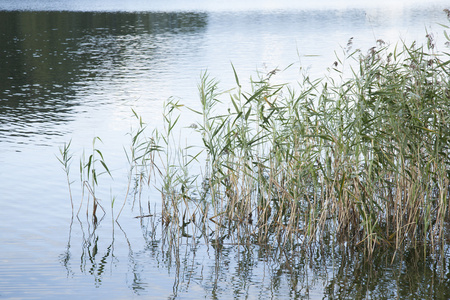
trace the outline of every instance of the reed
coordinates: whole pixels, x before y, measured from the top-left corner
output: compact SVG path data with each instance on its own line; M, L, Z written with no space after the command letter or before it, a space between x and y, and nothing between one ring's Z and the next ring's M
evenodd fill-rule
M136 197L138 197L140 213L142 217L143 212L142 209L143 205L141 202L142 191L145 185L149 185L152 177L155 172L155 166L154 162L156 153L161 149L155 142L153 138L145 135L147 127L145 123L135 110L132 109L133 115L139 122L138 128L130 133L131 141L129 149L124 149L129 166L127 190L124 199L124 201L118 214L117 213L116 221L118 220L125 205L130 192L133 191L134 198L133 207L135 203Z
M151 138L143 138L145 127L140 116L140 127L132 136L131 152L127 156L130 163L130 181L134 170L142 170L135 173L137 186L149 185L150 172L160 179L158 189L162 196L162 221L168 235L189 238L196 242L199 237L219 248L224 243L270 245L276 247L318 247L324 238L364 251L370 258L376 249L385 247L400 251L423 246L423 253L437 253L443 250L447 243L450 162L449 156L450 136L450 61L448 53L437 52L433 35L427 34L427 46L400 44L390 48L380 40L367 53L351 52L351 39L342 57L337 59L329 76L314 80L305 76L297 87L271 84L278 69L250 80L250 89L245 92L235 69L236 89L221 92L217 81L205 73L201 76L199 86L200 110L191 110L199 116L197 124L177 130L184 105L172 98L164 104L164 127L162 131L153 130ZM203 145L183 145L177 137L183 129L197 133ZM83 167L96 184L94 168L89 166L97 161L92 155ZM100 151L95 149L105 170L109 173Z
M335 65L334 72L337 76L315 80L305 77L296 90L286 85L272 85L270 79L276 72L261 75L251 82L251 91L243 91L237 74L233 67L237 88L226 93L219 93L217 82L204 73L201 78L199 89L202 111L197 111L201 120L195 127L202 139L206 154L204 174L190 175L186 162L180 166L184 173L183 178L191 178L191 188L187 189L185 180L173 180L175 173L165 166L163 195L164 211L171 209L173 217L184 214L190 205L203 208L195 211L201 215L196 219L207 221L215 241L258 244L273 243L285 246L312 245L330 234L354 247L364 249L370 257L377 247L391 247L397 250L420 246L429 247L434 251L443 248L447 239L445 229L448 217L449 157L450 130L448 113L450 109L449 56L444 53L436 53L432 35L427 35L427 47L403 44L388 48L381 40L365 54L358 52L349 53ZM347 77L339 68L343 60L352 61L351 76ZM230 99L227 114L215 112L215 107L227 105L224 95ZM202 178L199 191L192 190L193 179ZM178 117L172 122L166 113L167 128L173 130ZM213 214L209 219L200 214Z
M103 154L96 145L97 140L98 141L103 143L100 137L94 137L92 141L92 151L86 162L84 150L80 161L79 166L80 174L80 178L82 194L83 195L80 204L77 214L79 214L83 205L84 195L86 189L88 193L86 213L87 218L89 215L89 205L90 197L91 195L93 200L92 209L92 216L94 223L97 223L97 215L96 217L97 208L100 207L105 215L107 213L96 196L96 188L98 185L98 178L104 174L108 174L112 179L112 175L105 161ZM100 172L98 164L101 164Z
M72 215L73 217L74 209L73 200L71 188L71 184L74 183L70 181L70 167L72 162L73 154L70 153L70 146L72 141L71 140L67 143L63 143L65 144L63 146L59 148L60 155L59 157L57 156L58 161L62 164L62 167L66 175L66 179L68 186L69 193L71 204L72 211Z

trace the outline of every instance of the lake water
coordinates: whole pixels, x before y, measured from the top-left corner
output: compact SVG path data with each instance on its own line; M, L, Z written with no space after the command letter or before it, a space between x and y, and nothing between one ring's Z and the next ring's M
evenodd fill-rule
M4 1L0 2L0 298L17 299L67 299L93 298L126 299L142 297L146 299L205 298L211 299L362 298L391 299L396 297L413 299L424 298L446 299L450 293L450 258L446 254L441 262L413 260L408 252L391 264L389 252L368 263L362 254L346 253L332 246L321 255L275 252L259 247L240 247L226 244L220 251L204 243L193 244L181 239L174 241L165 235L157 218L135 219L139 213L132 197L128 197L118 223L112 222L111 203L115 198L115 215L126 197L128 164L124 151L130 144L130 132L138 126L131 109L143 117L149 129L162 127L162 104L171 97L194 109L199 107L197 85L203 70L218 79L223 90L235 87L232 63L243 83L256 73L291 67L273 77L276 82L294 84L304 73L316 78L324 75L351 38L354 48L366 52L379 38L392 45L402 40L425 42L426 32L433 33L439 49L448 51L440 24L449 24L443 10L447 1L378 1L374 4L363 4L359 1L264 1L49 1ZM97 193L106 211L104 218L93 224L86 218L84 202L79 218L72 219L70 199L65 176L56 157L63 143L72 140L71 151L74 155L71 173L73 199L77 209L82 199L78 168L83 151L92 152L92 139L97 136L104 142L95 145L104 155L114 179L102 175ZM147 191L145 200L154 212L160 209L160 193L155 189ZM195 121L193 114L185 110L179 123L188 125Z

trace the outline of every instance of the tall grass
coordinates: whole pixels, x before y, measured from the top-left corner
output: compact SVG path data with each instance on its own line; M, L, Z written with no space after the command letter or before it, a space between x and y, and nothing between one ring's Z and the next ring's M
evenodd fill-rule
M443 248L447 240L445 228L448 220L449 178L450 105L449 58L447 53L436 53L432 36L427 34L428 46L407 45L385 46L381 40L365 54L354 52L345 57L345 61L353 61L350 78L339 72L339 62L335 66L335 73L342 75L313 80L306 76L296 89L289 86L271 84L272 72L251 81L251 91L242 91L240 80L235 72L237 88L225 94L218 93L217 82L204 73L199 88L202 111L197 111L201 120L196 127L202 139L207 156L204 174L185 175L185 179L201 177L202 184L200 190L188 195L185 183L172 181L174 173L166 172L162 193L164 209L170 207L175 212L180 212L180 202L184 201L185 207L203 205L198 219L210 223L216 240L240 243L273 243L286 246L319 244L322 237L330 235L352 246L364 249L370 256L377 247L391 247L398 250L417 246L430 247L434 251ZM215 109L216 105L224 106L226 100L230 105L227 113L218 113ZM168 119L166 114L167 126L172 129L175 124ZM213 214L209 219L204 214ZM178 201L172 200L178 194Z
M217 247L225 243L271 245L278 247L316 247L325 238L362 250L370 257L377 248L386 247L398 250L423 247L425 253L442 251L447 243L450 155L450 64L449 53L437 52L432 34L427 34L427 46L401 44L394 47L387 46L381 40L366 53L350 52L351 40L343 58L336 61L331 76L313 80L305 76L297 87L272 84L273 71L250 80L251 89L245 92L235 69L236 89L219 93L218 82L204 73L199 82L200 110L192 110L199 116L197 124L183 129L197 132L203 145L182 145L177 140L177 127L184 106L171 98L164 106L164 130L152 132L152 137L141 140L145 127L140 118L140 128L132 137L131 153L127 155L131 168L129 177L138 167L136 187L149 184L150 172L160 178L159 190L162 196L162 223L181 237L203 238ZM343 61L349 61L350 72L344 72ZM100 161L107 172L101 152L93 150L102 157ZM92 170L93 186L96 178ZM87 163L88 177L91 169Z

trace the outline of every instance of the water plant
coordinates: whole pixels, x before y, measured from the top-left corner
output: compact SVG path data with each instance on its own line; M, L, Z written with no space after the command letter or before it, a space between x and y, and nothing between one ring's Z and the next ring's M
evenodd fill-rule
M440 255L447 247L448 234L445 228L449 225L450 125L450 54L437 51L433 35L427 34L427 46L412 44L387 45L381 40L365 53L357 50L351 53L351 39L327 77L316 79L304 76L297 86L271 83L278 70L259 74L250 80L248 92L243 86L233 65L236 88L226 92L219 91L218 82L206 73L202 74L199 82L200 110L189 109L199 116L197 124L177 130L184 106L178 100L170 99L164 105L164 129L154 130L150 139L144 136L146 126L135 111L134 116L140 120L140 127L132 136L131 150L127 155L130 166L129 186L134 173L138 189L150 184L150 174L160 179L158 189L161 194L161 219L167 234L181 238L191 238L196 242L201 238L219 248L225 243L268 245L290 249L318 249L323 239L332 237L334 241L352 249L360 249L370 258L376 249L394 248L393 260L399 251L423 248L419 253ZM85 169L94 186L98 182L94 165L98 160L109 174L102 155L95 147L88 161L80 166L80 173ZM203 146L180 142L181 132L196 133Z
M217 92L217 83L206 75L202 75L199 88L202 111L196 112L202 117L196 129L200 133L207 156L201 192L184 197L197 205L206 198L195 195L206 195L212 224L215 240L227 238L236 243L278 243L283 246L310 245L317 243L323 235L333 234L339 241L345 241L353 247L364 249L370 258L376 247L392 247L397 250L431 246L432 251L443 250L446 242L445 229L448 216L449 156L449 63L448 53L436 53L432 36L427 34L428 47L402 44L390 47L380 40L366 53L345 51L345 61L350 61L350 76L339 68L344 59L335 64L333 76L316 80L305 77L297 88L284 85L272 85L270 80L274 73L261 74L256 80L251 80L251 91L243 91L234 67L237 88L229 93L229 106L226 114L214 112L214 108L225 103ZM186 194L180 182L166 181L163 196L179 188L179 194ZM173 122L165 115L168 126L171 130L178 119ZM180 211L179 202L173 202L171 207L176 211Z
M141 116L132 108L133 115L139 122L138 129L130 132L131 144L128 150L124 149L130 167L128 177L128 181L126 193L122 206L116 218L116 222L118 220L125 205L131 189L133 189L135 198L137 194L139 201L139 208L142 209L141 196L142 190L145 185L149 185L152 175L155 171L155 166L154 162L155 158L155 153L159 150L160 146L156 145L153 137L148 137L144 134L147 127ZM133 188L131 186L131 182L135 182Z
M102 142L101 137L94 137L92 143L92 152L89 156L86 162L84 151L80 161L80 175L81 189L83 192L83 196L85 188L88 192L88 200L86 212L86 215L89 215L89 194L93 199L93 206L92 215L95 224L97 221L96 213L99 206L105 214L105 210L101 204L96 196L96 187L98 184L98 178L103 174L107 173L112 179L112 175L106 163L102 153L96 146L96 141ZM78 215L80 211L83 204L83 197L82 197L79 208L77 214ZM103 172L98 172L98 163L100 163L103 169ZM100 158L96 157L99 156Z
M71 204L72 210L72 215L74 211L73 199L72 197L71 184L74 183L70 181L70 167L73 156L73 155L68 152L70 151L71 139L68 143L64 143L64 145L63 146L59 148L60 156L60 157L57 156L58 161L62 164L64 172L65 172L66 176Z

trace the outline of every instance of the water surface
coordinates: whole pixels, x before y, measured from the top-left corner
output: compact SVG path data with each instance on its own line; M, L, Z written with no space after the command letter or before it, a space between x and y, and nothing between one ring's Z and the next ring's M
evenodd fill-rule
M349 254L331 245L327 255L228 245L219 250L200 242L193 244L185 239L174 241L161 228L159 219L134 219L139 213L129 197L118 224L111 221L111 199L121 204L126 199L127 163L123 148L130 145L129 132L138 125L131 110L138 112L151 129L162 127L162 103L171 97L192 108L199 108L197 86L201 73L206 70L220 81L224 91L235 86L231 62L244 83L252 76L293 65L273 78L275 82L295 84L304 73L316 78L325 74L349 39L353 37L353 48L366 51L382 38L386 43L425 41L426 31L433 33L441 49L445 49L440 23L449 24L443 11L445 0L426 4L403 1L386 1L376 5L363 5L359 2L329 1L310 4L300 2L248 2L154 1L79 1L1 1L0 9L0 298L67 298L94 297L121 299L143 296L156 298L256 298L394 298L442 298L450 293L448 280L434 280L448 271L448 256L441 262L411 260L407 253L391 266L389 254L380 254L375 263L367 262L363 255ZM70 199L63 171L55 156L64 142L71 140L75 159L71 171L73 197L77 208L82 199L78 166L83 150L90 153L94 136L102 137L103 144L97 143L113 173L114 181L105 176L101 177L98 193L107 214L95 224L85 216L86 202L78 218L71 219ZM145 201L157 212L160 208L160 194L155 190L147 191ZM193 122L194 115L185 110L180 122L187 125Z

